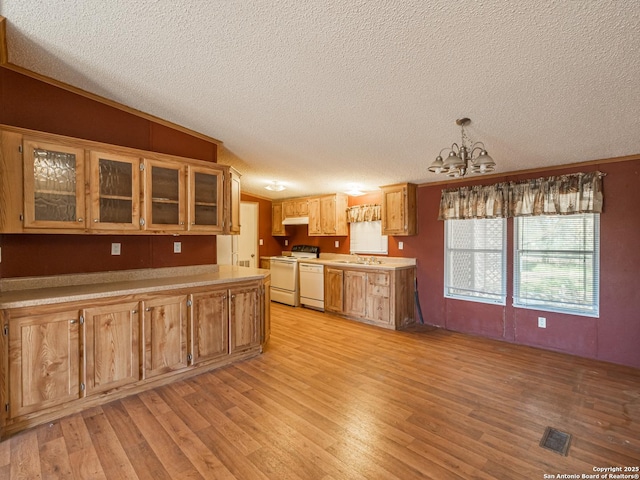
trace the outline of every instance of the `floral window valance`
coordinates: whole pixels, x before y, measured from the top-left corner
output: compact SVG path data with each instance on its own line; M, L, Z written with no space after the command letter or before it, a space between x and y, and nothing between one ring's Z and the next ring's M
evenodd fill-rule
M591 172L541 178L516 182L504 182L493 185L464 187L442 191L439 215L439 220L482 218L495 218L554 214L601 213L603 204L602 178L605 174L601 172Z
M354 206L347 209L347 221L350 223L372 221L377 221L381 220L381 205L357 205L359 206Z

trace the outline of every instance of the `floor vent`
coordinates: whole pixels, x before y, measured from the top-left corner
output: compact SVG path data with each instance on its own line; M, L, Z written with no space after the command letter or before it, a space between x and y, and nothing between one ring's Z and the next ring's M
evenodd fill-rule
M571 439L571 435L560 431L550 427L547 427L540 442L540 446L562 455L567 456Z

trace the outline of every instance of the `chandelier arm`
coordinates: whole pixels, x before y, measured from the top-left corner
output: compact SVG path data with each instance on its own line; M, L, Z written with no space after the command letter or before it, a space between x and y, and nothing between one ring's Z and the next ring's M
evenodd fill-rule
M475 158L473 157L474 153L477 149L481 151L486 150L483 143L481 142L477 142L475 143L474 143L469 153L469 157L474 164L475 162Z

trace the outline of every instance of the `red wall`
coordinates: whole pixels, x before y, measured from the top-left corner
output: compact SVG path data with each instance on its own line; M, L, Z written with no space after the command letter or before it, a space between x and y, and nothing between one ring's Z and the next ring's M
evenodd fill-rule
M0 67L0 123L41 131L214 162L218 159L216 144L54 86L7 69ZM0 236L2 259L0 266L0 277L17 277L129 269L216 263L216 236L149 236L6 234ZM122 243L122 254L114 257L110 254L112 242ZM173 241L182 241L182 254L173 254Z

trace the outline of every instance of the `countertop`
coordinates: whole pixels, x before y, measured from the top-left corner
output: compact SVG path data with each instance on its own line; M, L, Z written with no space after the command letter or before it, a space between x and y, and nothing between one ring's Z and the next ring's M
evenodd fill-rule
M360 268L382 270L397 270L401 269L412 268L416 266L416 258L392 257L386 257L362 254L357 256L353 255L339 254L333 254L329 253L325 254L320 253L320 258L314 259L300 259L300 262L312 264L318 264L349 268ZM373 258L373 262L369 261Z
M261 280L270 275L269 270L256 268L225 265L208 265L191 267L175 267L99 273L11 279L0 280L0 309L16 308L103 298L125 295L160 292L170 290L199 287L248 280Z

